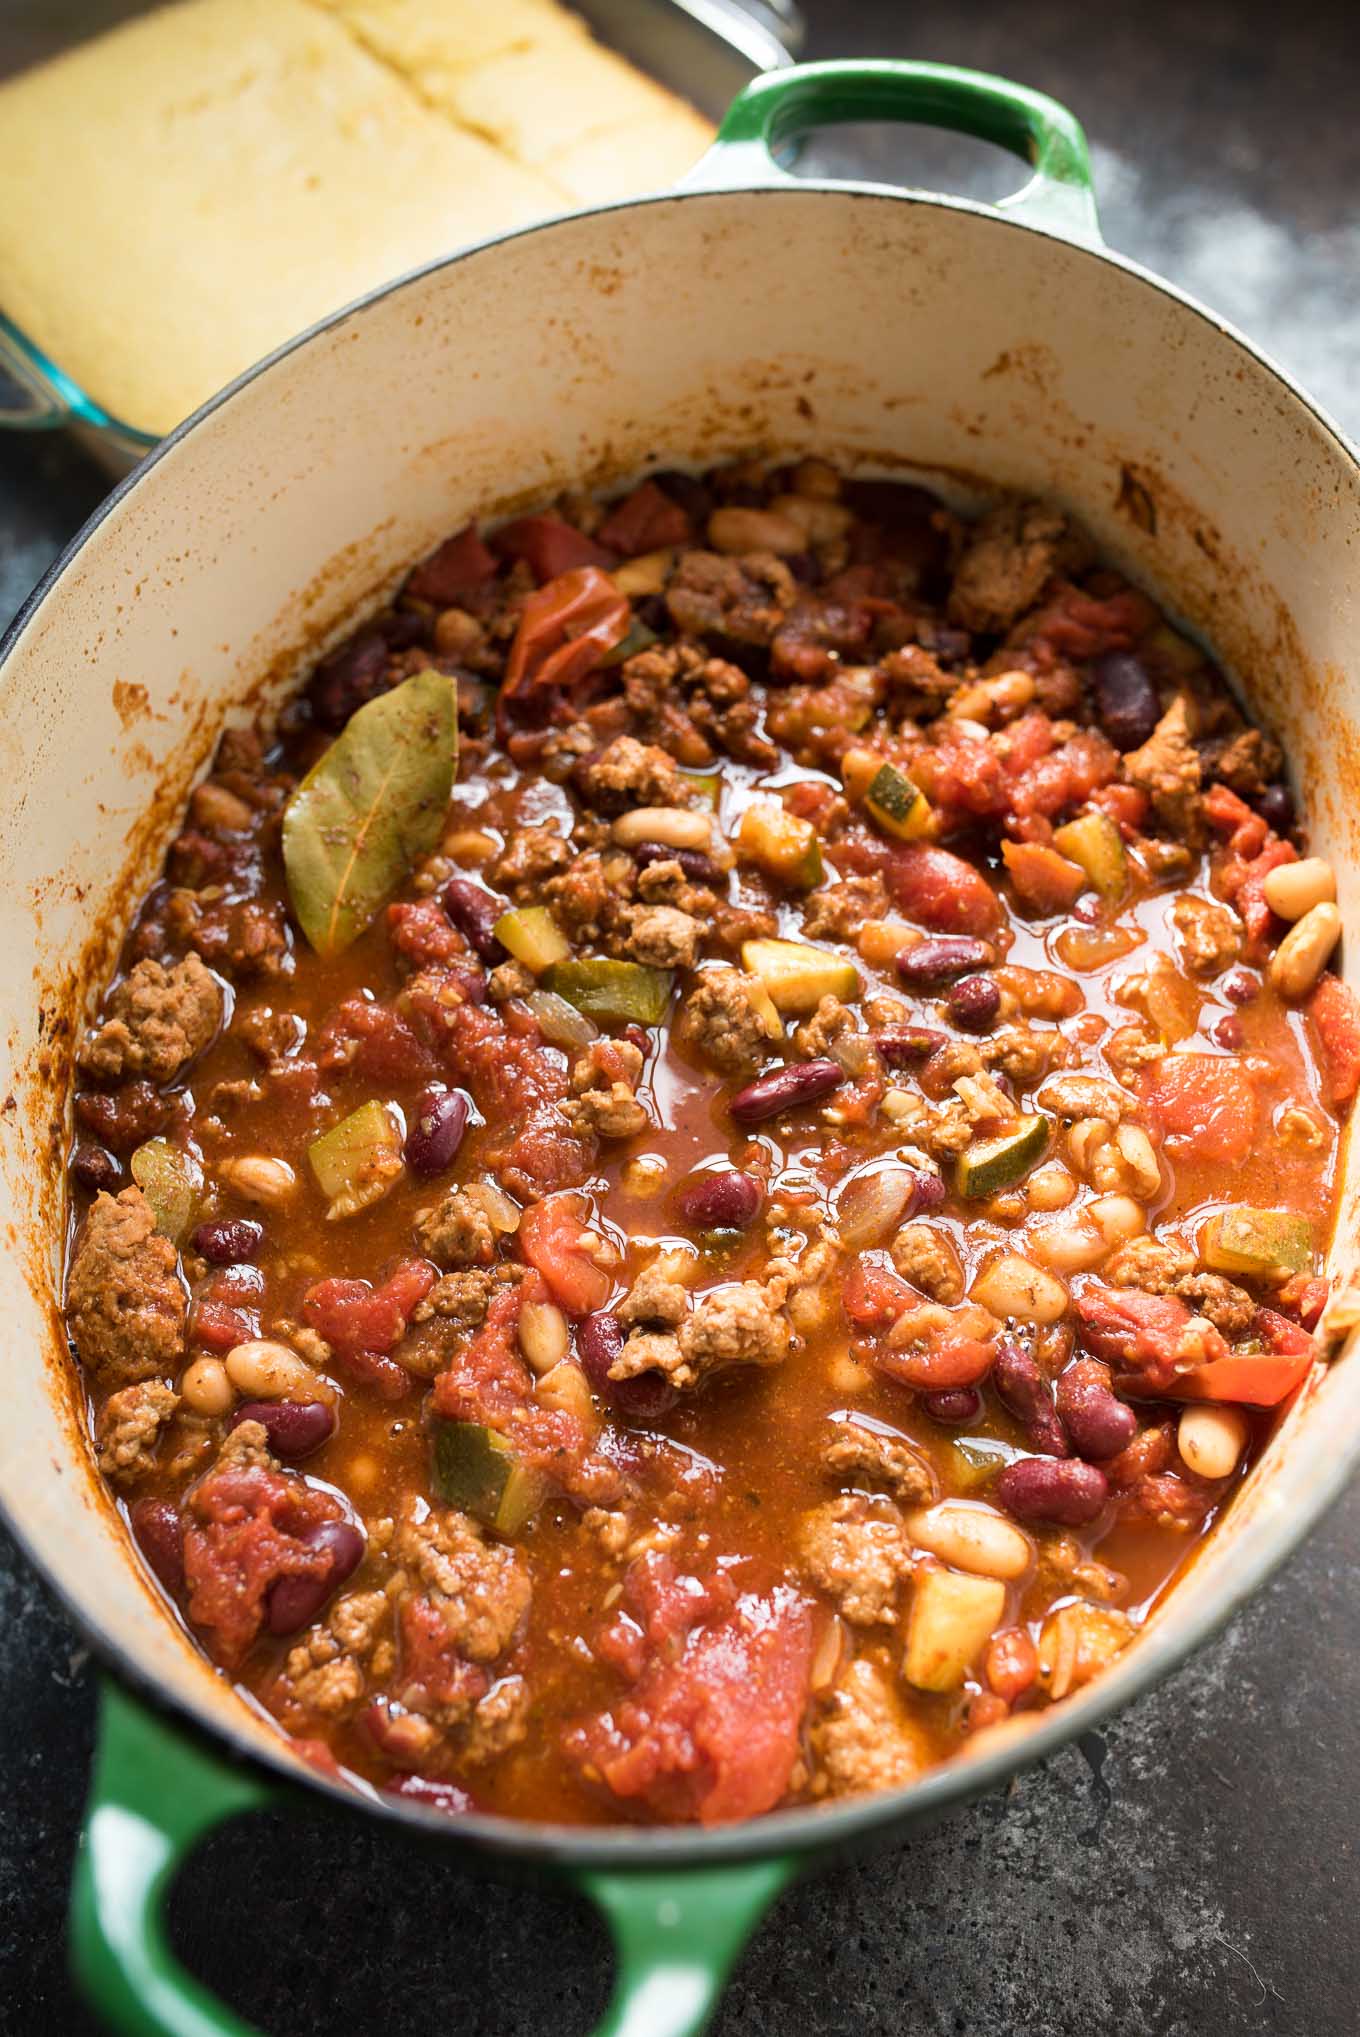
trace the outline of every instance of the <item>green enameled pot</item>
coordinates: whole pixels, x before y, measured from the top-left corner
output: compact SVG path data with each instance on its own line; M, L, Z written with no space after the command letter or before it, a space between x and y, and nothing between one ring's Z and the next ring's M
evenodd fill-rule
M175 1964L160 1921L164 1891L186 1851L217 1822L272 1800L314 1815L320 1796L357 1800L309 1770L188 1644L132 1556L121 1521L91 1471L54 1299L64 1218L55 1098L65 1094L74 1025L115 952L120 917L152 878L225 712L277 702L318 645L339 636L419 556L470 515L686 455L700 463L758 448L824 456L968 493L975 480L1056 496L1189 627L1207 634L1295 761L1316 847L1336 864L1348 928L1357 914L1353 757L1360 755L1360 684L1348 666L1360 529L1357 459L1337 431L1265 358L1212 314L1101 246L1082 132L1058 105L1002 80L921 64L816 65L756 80L731 108L712 151L682 190L552 222L471 250L386 288L304 336L241 379L152 453L83 531L19 617L0 654L0 760L11 793L0 813L0 1004L10 1045L12 1094L0 1118L0 1201L10 1243L0 1274L7 1347L0 1495L7 1521L107 1664L101 1740L76 1878L72 1943L78 1977L111 2025L133 2037L242 2037L244 2027ZM895 1838L1082 1732L1180 1662L1279 1563L1342 1485L1360 1447L1360 1369L1344 1360L1311 1383L1204 1556L1105 1680L901 1792L708 1832L552 1829L473 1815L453 1823L400 1800L361 1799L359 1809L488 1867L570 1880L605 1911L619 1950L612 2037L684 2037L702 2028L740 1944L781 1886L845 1848ZM869 118L933 123L998 141L1033 166L1023 191L997 208L913 192L793 180L771 152L807 128ZM1350 1275L1359 1184L1350 1158L1333 1272Z

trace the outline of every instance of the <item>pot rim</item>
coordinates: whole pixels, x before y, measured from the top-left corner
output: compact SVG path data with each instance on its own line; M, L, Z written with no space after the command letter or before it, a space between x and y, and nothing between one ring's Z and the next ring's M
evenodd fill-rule
M95 1654L154 1713L204 1739L231 1765L266 1769L280 1784L311 1788L344 1811L366 1810L472 1853L536 1864L604 1869L681 1869L818 1853L934 1818L1029 1768L1162 1682L1223 1626L1290 1555L1336 1500L1360 1460L1360 1440L1329 1462L1302 1505L1276 1525L1265 1546L1235 1574L1220 1601L1181 1630L1160 1620L1114 1667L1079 1694L988 1751L942 1764L905 1788L830 1805L772 1812L744 1823L716 1828L551 1825L474 1812L456 1818L377 1790L364 1791L303 1766L280 1735L277 1751L264 1747L170 1691L58 1583L0 1490L0 1520ZM1227 319L1175 284L1101 242L1083 240L980 201L864 180L781 178L775 181L684 187L591 207L488 237L408 271L325 316L246 369L178 425L99 503L53 561L0 637L0 688L8 660L43 604L100 526L183 439L281 361L346 321L415 283L503 245L653 206L741 199L851 197L965 213L1061 246L1064 250L1114 267L1205 323L1279 382L1333 440L1343 457L1360 470L1360 448L1276 360Z

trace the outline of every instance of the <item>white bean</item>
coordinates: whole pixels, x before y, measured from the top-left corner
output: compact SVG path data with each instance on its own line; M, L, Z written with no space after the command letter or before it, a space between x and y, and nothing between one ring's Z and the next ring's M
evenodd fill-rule
M1029 1568L1034 1553L1028 1539L1018 1528L988 1506L948 1501L909 1516L905 1524L914 1545L934 1555L955 1569L1005 1580L1017 1578Z
M784 517L799 528L809 544L833 541L844 536L854 520L849 508L835 501L798 494L785 494L775 498L772 507L774 513Z
M798 554L806 548L807 538L800 526L787 516L773 511L748 507L730 506L714 510L708 519L707 533L709 544L718 552L733 555L764 551L782 555Z
M1180 1417L1177 1442L1180 1456L1191 1471L1207 1479L1222 1479L1235 1470L1247 1442L1248 1426L1245 1416L1235 1408L1206 1405L1187 1407Z
M588 1380L582 1368L572 1360L563 1360L538 1380L536 1397L539 1402L556 1410L570 1414L580 1421L587 1434L593 1436L600 1428L600 1417L595 1407Z
M645 842L655 842L667 847L679 847L707 850L711 840L711 816L707 813L681 808L652 807L635 809L618 817L613 823L612 834L614 841L623 847L634 847Z
M225 1371L233 1386L248 1400L317 1399L320 1383L314 1370L286 1344L268 1339L252 1339L233 1347L224 1360Z
M984 1270L974 1283L972 1299L1001 1319L1009 1317L1038 1324L1047 1324L1059 1320L1068 1305L1068 1291L1061 1280L1017 1255L1003 1254Z
M258 1155L227 1159L218 1171L233 1189L248 1201L270 1208L280 1207L290 1201L296 1191L297 1179L293 1168L283 1160L269 1156Z
M1072 1175L1061 1163L1050 1163L1034 1171L1025 1184L1026 1199L1033 1211L1050 1212L1064 1208L1071 1203L1076 1191L1076 1184Z
M1281 996L1293 1000L1302 998L1315 986L1342 934L1342 917L1335 904L1323 902L1315 905L1297 921L1281 942L1269 965L1269 981Z
M1047 1223L1036 1225L1029 1234L1030 1245L1036 1257L1056 1273L1069 1274L1091 1268L1106 1256L1109 1248L1091 1221L1087 1208L1081 1208Z
M1087 1214L1098 1230L1107 1247L1112 1248L1142 1233L1145 1227L1145 1213L1133 1197L1125 1194L1113 1193L1095 1198L1087 1207Z
M1331 864L1321 857L1309 857L1278 866L1267 874L1263 884L1263 894L1272 911L1292 923L1301 919L1317 904L1336 902L1336 878Z
M204 1357L192 1362L185 1370L179 1382L179 1390L182 1400L193 1412L206 1416L218 1416L227 1412L235 1402L236 1394L225 1367L219 1359Z
M548 1373L567 1356L570 1341L567 1320L561 1309L551 1302L526 1302L520 1311L518 1337L522 1352L532 1371L540 1377Z

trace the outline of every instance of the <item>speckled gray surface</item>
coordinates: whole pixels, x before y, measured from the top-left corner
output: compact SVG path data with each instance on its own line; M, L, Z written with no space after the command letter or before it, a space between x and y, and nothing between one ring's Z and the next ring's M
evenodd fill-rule
M1104 1734L903 1847L804 1884L778 1904L737 1973L716 2026L719 2037L897 2037L1088 2037L1225 2037L1225 2033L1348 2034L1360 2024L1355 1845L1360 1799L1360 1678L1352 1633L1360 1604L1360 1490L1354 1489L1306 1548L1211 1650ZM1360 59L1353 4L1076 5L1073 0L964 0L909 8L860 0L809 0L813 54L911 54L1005 70L1068 101L1088 125L1108 238L1225 311L1293 370L1351 431L1360 429L1360 124L1355 117ZM268 2031L306 2037L337 2026L431 2037L579 2037L604 2004L609 1972L601 1928L565 1897L475 1882L359 1823L311 1817L257 1819L218 1836L192 1863L174 1900L174 1935L193 1967ZM0 2031L30 2037L95 2030L64 1980L64 1903L93 1731L94 1677L82 1649L15 1553L0 1541ZM98 476L55 442L0 441L0 613L7 615L102 491ZM824 165L995 195L1007 182L999 161L944 138L864 130L821 145ZM80 7L0 4L0 70Z

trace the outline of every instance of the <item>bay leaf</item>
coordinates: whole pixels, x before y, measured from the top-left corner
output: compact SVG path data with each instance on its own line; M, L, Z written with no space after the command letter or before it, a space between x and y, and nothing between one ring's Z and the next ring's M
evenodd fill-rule
M440 835L453 786L457 757L456 689L451 677L426 669L362 706L293 792L284 811L282 842L286 877L294 914L313 949L324 957L339 954L355 940Z

